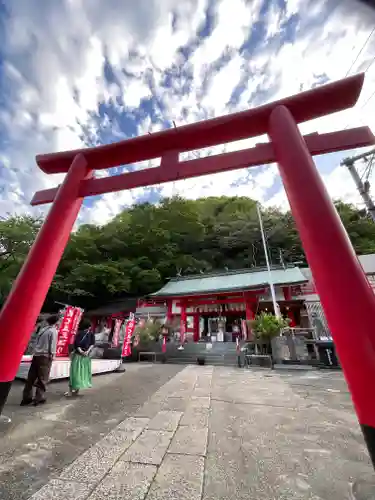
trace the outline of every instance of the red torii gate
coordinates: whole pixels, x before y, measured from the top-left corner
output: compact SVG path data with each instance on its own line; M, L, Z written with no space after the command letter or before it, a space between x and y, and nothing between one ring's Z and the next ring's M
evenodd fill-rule
M335 343L373 463L375 463L375 399L369 389L375 379L375 343L372 328L375 316L375 297L311 157L320 154L374 144L375 139L367 126L328 134L301 136L297 124L351 107L357 102L365 76L360 74L278 101L254 109L100 147L37 156L37 164L46 174L67 173L60 187L36 193L32 201L33 206L53 202L51 209L14 284L0 315L0 414L3 408L33 328L64 250L84 197L278 161L281 175L311 270ZM259 145L250 149L187 161L179 162L179 153L260 135L269 134L272 143ZM161 166L104 178L94 179L92 171L161 157Z

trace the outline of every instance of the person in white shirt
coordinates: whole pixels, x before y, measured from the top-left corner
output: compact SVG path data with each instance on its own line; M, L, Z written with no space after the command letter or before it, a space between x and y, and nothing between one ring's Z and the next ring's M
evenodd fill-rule
M28 405L32 403L36 406L46 402L45 394L53 359L56 353L57 339L58 334L56 324L58 320L58 315L53 315L47 318L47 325L39 330L34 348L33 356L24 388L21 406ZM33 397L33 390L34 384L36 388L34 399Z

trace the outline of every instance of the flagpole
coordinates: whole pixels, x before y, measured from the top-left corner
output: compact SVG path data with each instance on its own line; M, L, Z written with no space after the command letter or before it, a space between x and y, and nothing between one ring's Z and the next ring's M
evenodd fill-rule
M272 274L270 266L268 254L266 241L264 231L262 218L259 203L256 203L257 212L259 220L260 227L263 245L265 256L268 273L268 279L270 287L273 305L274 311L276 317L281 317L280 309L276 299L275 291L273 281Z

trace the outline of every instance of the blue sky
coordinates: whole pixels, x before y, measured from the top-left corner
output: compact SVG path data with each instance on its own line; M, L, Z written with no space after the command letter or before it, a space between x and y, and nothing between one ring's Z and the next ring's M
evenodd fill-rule
M375 24L375 12L354 0L122 0L92 1L66 0L3 0L0 15L0 214L34 212L28 204L35 191L59 184L62 176L47 176L38 170L35 163L35 154L107 143L172 127L174 121L177 126L253 107L351 74L366 70L366 81L360 100L354 109L301 125L302 133L330 131L365 124L375 129L375 98L371 97L375 89L375 33L368 39ZM269 205L288 207L276 166L272 165L200 178L86 199L79 221L104 223L126 206L145 200L156 202L160 197L178 194L191 198L213 195L248 195ZM348 173L338 164L346 153L317 158L317 164L332 197L360 203ZM268 137L264 137L194 152L200 156L247 147ZM158 165L158 160L127 167L131 169ZM121 168L101 175L109 175L121 172Z

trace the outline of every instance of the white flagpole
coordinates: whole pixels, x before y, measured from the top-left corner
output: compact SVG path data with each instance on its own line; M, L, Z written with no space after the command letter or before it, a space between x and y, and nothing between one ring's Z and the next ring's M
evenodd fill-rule
M275 316L277 317L281 317L280 309L276 299L275 291L270 266L268 255L267 247L265 238L262 218L259 203L256 203L257 212L259 220L261 233L265 256L268 273L268 279L270 287Z

